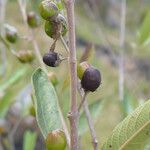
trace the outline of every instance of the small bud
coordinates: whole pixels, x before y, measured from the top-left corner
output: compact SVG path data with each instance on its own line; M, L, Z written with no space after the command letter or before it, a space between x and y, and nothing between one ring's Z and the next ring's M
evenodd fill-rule
M46 20L52 20L56 18L59 12L59 10L56 4L50 0L45 0L43 1L42 1L39 7L41 17Z
M8 25L10 24L5 24L5 35L7 40L11 43L16 43L16 42L18 38L17 29L15 27Z
M100 70L98 70L93 67L90 67L86 69L81 80L81 83L82 87L85 91L89 91L93 92L100 86L101 82L101 75L99 71Z
M54 86L56 86L58 84L58 80L55 73L53 72L49 72L48 74L48 78L51 82L53 85Z
M65 150L66 146L67 142L66 144L66 139L65 135L63 131L59 129L55 130L49 133L47 137L45 143L46 141L46 144L47 150Z
M54 67L58 66L61 62L60 57L59 59L59 54L54 52L53 52L49 51L51 52L45 54L43 57L43 62L47 65L53 67Z
M17 56L18 60L22 63L32 62L33 61L35 57L32 51L30 50L22 50L18 52Z
M30 11L27 15L27 20L28 24L31 28L35 28L39 26L40 22L40 18L39 17L36 13L31 11L31 13Z
M80 80L81 78L82 80L83 75L87 68L88 68L92 65L89 64L85 61L77 65L77 74Z

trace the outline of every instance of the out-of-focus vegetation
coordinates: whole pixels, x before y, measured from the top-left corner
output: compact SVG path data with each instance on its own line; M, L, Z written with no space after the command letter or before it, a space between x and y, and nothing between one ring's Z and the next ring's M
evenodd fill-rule
M91 51L89 60L91 64L101 70L102 78L102 86L94 93L89 93L88 100L90 105L91 111L95 121L95 128L98 140L100 145L107 139L114 127L136 108L138 106L150 98L150 49L150 28L150 1L148 0L127 1L126 27L125 38L124 58L125 74L125 80L124 101L120 103L118 93L118 64L116 63L118 60L120 49L119 45L120 25L120 0L76 0L75 9L76 19L77 51L78 60L80 59L82 54L89 43L93 43L94 47ZM31 64L21 64L16 58L5 46L0 43L0 107L0 138L7 135L10 142L15 142L14 146L16 150L21 150L24 146L24 150L29 149L27 145L33 144L36 148L36 150L44 150L45 148L44 143L35 119L31 114L32 100L31 96L32 92L31 85L31 76L33 72L39 65L36 58ZM55 72L58 79L58 85L56 86L59 102L62 108L65 118L67 118L67 114L69 110L69 85L68 64L64 62L57 68L46 68L50 71ZM5 22L16 27L20 36L28 36L27 28L23 21L18 4L16 0L8 0L6 7L6 11ZM36 39L40 48L40 52L43 54L48 50L52 42L52 40L44 33L44 24L41 18L41 25L35 31ZM82 146L81 150L92 150L91 144L86 144L91 142L91 137L88 130L83 131L86 127L81 125L85 123L85 118L81 115L84 119L79 123L81 124L80 129L83 133L80 141ZM12 49L15 49L16 51L28 49L33 50L31 41L19 39L15 45L11 44ZM27 11L33 10L38 12L38 5L41 0L28 1ZM63 53L64 57L66 54L63 45L59 42L56 47L57 51ZM91 109L97 109L96 113ZM2 141L3 145L8 145L3 141ZM33 133L29 132L28 130L35 132Z

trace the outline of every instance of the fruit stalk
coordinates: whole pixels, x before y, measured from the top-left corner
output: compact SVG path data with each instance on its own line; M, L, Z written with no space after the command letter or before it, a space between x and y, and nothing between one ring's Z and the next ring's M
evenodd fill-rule
M71 84L71 88L70 92L71 98L71 111L70 111L68 116L70 123L70 129L71 133L70 137L71 141L71 150L78 150L78 132L77 128L78 122L78 118L77 101L77 70L76 53L76 49L75 32L75 27L74 10L74 1L72 0L66 0L65 3L66 8L67 12L68 25L69 39L69 51L70 49L69 58L70 70Z
M86 97L86 95L83 89L81 89L80 85L80 81L78 81L78 91L81 97L82 101L84 100L83 105L83 107L85 114L88 124L90 131L90 132L92 139L93 148L94 150L98 150L98 142L96 134L94 127L94 124L89 110L88 103Z

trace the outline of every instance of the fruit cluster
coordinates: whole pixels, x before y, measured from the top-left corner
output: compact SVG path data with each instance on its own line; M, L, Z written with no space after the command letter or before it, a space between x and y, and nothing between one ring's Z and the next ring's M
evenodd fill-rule
M58 4L51 0L45 0L41 2L39 8L41 17L45 20L45 31L46 33L49 37L54 39L54 42L51 47L49 52L44 55L43 58L43 62L47 65L51 67L55 67L59 65L61 62L60 55L58 53L54 52L55 48L56 41L61 37L59 36L65 36L67 32L67 23L65 17L61 14L59 9Z

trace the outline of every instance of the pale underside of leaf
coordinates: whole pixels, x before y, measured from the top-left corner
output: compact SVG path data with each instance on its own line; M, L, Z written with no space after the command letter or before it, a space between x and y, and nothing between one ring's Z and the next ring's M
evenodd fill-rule
M33 75L32 79L33 83L34 90L35 94L35 102L36 116L38 124L44 137L46 138L47 134L52 131L58 129L62 128L60 116L59 112L57 96L55 90L53 86L49 81L45 72L41 70L43 69L37 69Z
M144 105L137 108L132 114L127 117L114 129L112 134L104 144L102 148L102 150L144 150L144 147L146 143L150 140L150 100L149 99Z

